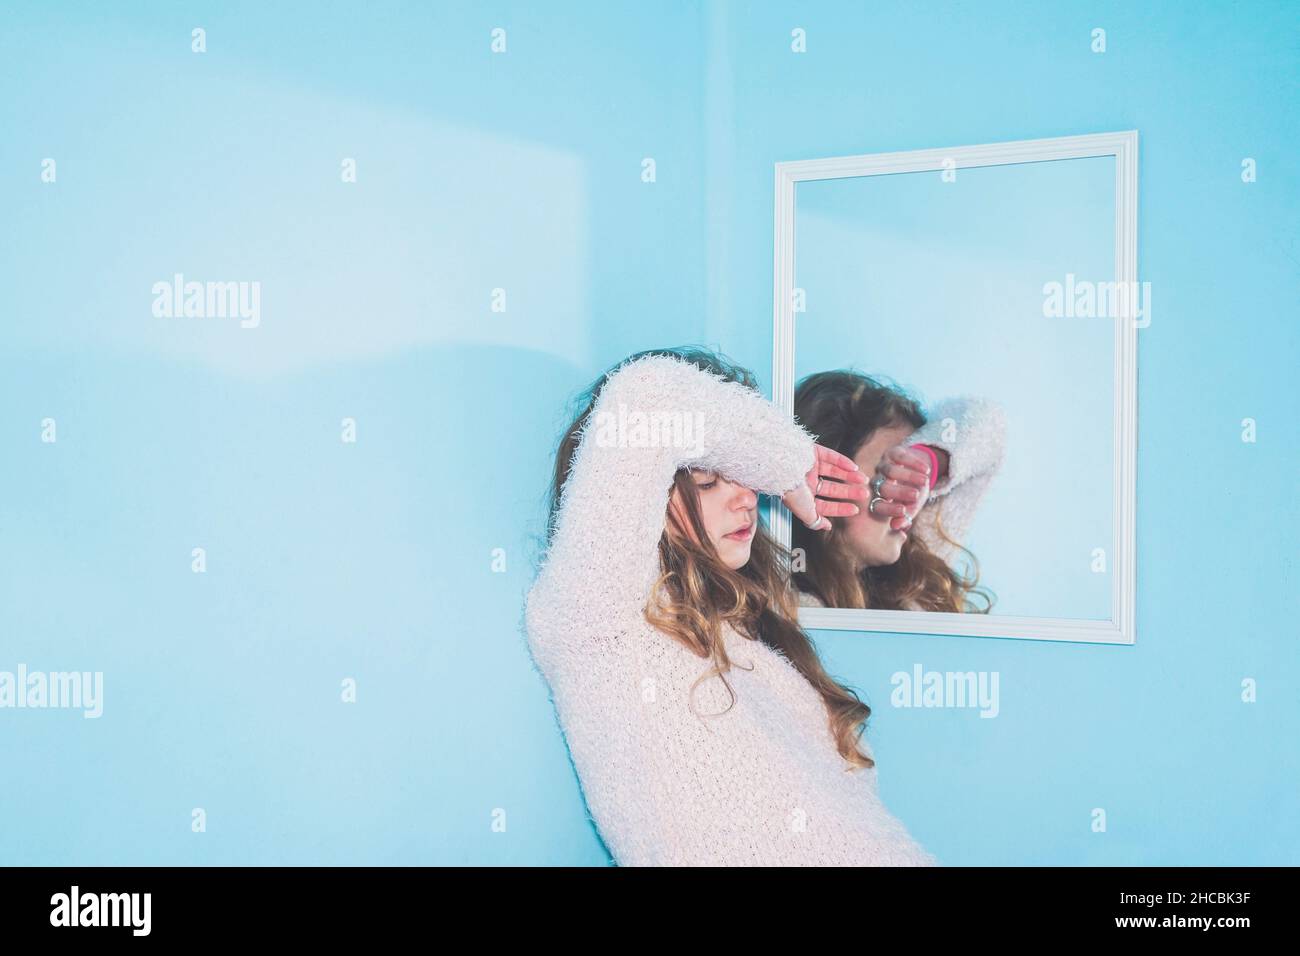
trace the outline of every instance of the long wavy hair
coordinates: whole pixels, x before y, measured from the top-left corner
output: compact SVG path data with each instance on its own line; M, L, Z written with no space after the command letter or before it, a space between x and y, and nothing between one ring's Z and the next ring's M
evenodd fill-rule
M820 693L826 709L830 731L838 751L853 769L874 767L874 760L858 746L871 710L853 691L827 674L811 641L797 623L797 609L790 583L788 553L771 536L759 512L748 563L736 571L726 566L713 545L704 524L697 487L688 468L680 468L673 477L685 515L666 508L664 531L659 542L660 574L644 610L646 621L712 665L691 685L691 711L700 716L693 706L694 692L699 684L717 675L731 696L727 711L735 704L736 694L724 676L734 666L724 647L723 626L728 623L743 637L763 643L780 654ZM608 378L623 362L603 374L575 400L575 413L558 446L551 486L547 540L553 535L562 493L584 427ZM701 347L641 351L626 361L650 355L673 355L731 381L759 391L752 373L723 356Z
M941 538L969 557L970 574L961 574L930 549L918 534L908 535L897 563L857 569L848 551L841 525L833 520L830 532L813 532L794 522L793 546L804 553L803 567L791 575L797 589L815 596L827 607L987 613L993 603L992 595L979 585L978 563L971 552L947 534L942 525L942 497L923 505L934 512L935 528ZM811 374L796 384L795 417L824 445L853 458L878 429L906 426L916 430L927 423L918 403L899 388L886 385L856 370L842 369Z

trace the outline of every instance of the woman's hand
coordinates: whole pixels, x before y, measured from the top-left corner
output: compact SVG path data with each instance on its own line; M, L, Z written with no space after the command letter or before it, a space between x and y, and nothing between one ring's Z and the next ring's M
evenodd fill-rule
M871 495L869 509L874 516L887 518L892 530L906 530L929 498L931 462L928 455L907 444L899 444L888 449L883 456L870 483Z
M813 530L829 530L831 526L830 517L841 517L855 515L861 510L853 501L866 501L870 495L866 478L853 460L827 447L816 444L816 461L805 477L805 484L783 496L782 501L796 517Z

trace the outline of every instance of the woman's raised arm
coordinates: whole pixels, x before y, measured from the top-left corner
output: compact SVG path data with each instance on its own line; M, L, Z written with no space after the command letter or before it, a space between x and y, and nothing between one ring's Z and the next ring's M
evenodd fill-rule
M813 438L757 392L673 355L658 354L631 359L608 377L583 429L560 500L551 542L540 574L527 599L526 622L533 645L588 639L615 639L639 620L659 571L658 543L663 530L673 477L678 467L689 466L716 472L757 491L780 495L800 486L816 461Z

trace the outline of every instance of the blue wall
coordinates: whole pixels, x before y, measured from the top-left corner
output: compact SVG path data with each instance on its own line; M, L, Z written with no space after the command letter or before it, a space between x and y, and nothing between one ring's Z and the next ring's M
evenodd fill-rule
M729 301L710 311L710 332L756 368L770 368L772 165L776 161L1139 129L1139 278L1152 282L1152 323L1138 333L1137 644L1128 647L823 632L814 635L832 670L856 685L871 706L882 796L947 864L1276 864L1300 862L1296 794L1300 792L1296 546L1300 344L1294 314L1300 288L1300 191L1297 181L1297 6L1293 3L1171 3L792 4L715 7L706 24L709 60L729 63L730 71L710 74L710 123L730 130L711 167L710 190L727 196L728 226L713 237L728 268L709 277L730 289ZM920 663L926 670L999 672L1002 711L994 720L968 710L890 708L890 676ZM808 53L790 53L790 31L806 29ZM1258 182L1241 182L1244 157L1258 161ZM1245 678L1258 682L1258 703L1240 702ZM1258 442L1241 442L1243 418L1258 422ZM1094 27L1106 29L1107 53L1090 50ZM1107 833L1091 832L1093 808L1107 813Z
M1136 128L1141 131L1140 277L1153 281L1154 322L1140 334L1139 637L1134 648L818 633L830 665L876 708L871 727L885 798L944 863L1277 863L1297 860L1294 531L1295 426L1297 211L1292 8L1070 6L859 10L859 4L424 5L43 5L7 4L1 32L0 281L9 305L0 338L0 669L103 671L105 713L0 709L0 863L605 863L520 625L521 599L531 577L549 456L566 399L606 365L639 348L699 340L720 345L767 377L770 365L772 165L775 160ZM1000 671L1001 715L889 708L889 675L919 662L929 669ZM261 282L261 324L154 317L152 285L179 272L193 279ZM1108 53L1088 52L1091 27L1108 29ZM1242 678L1259 680L1259 703L1239 703ZM792 27L808 29L809 53L789 52ZM1090 833L1091 808L1108 809L1109 833ZM1259 420L1259 443L1240 442L1241 418ZM1259 182L1240 183L1242 157L1259 160ZM507 28L507 54L490 54L491 29ZM206 28L208 53L191 53L193 27ZM340 703L340 681L357 680L357 703ZM340 442L341 419L356 419L357 442ZM357 159L357 183L341 182L342 159ZM194 547L207 549L207 573L191 573ZM42 159L57 160L57 182L40 182ZM207 832L190 832L193 808L207 811ZM57 420L57 443L40 441L44 418ZM657 181L642 182L643 158L656 159Z

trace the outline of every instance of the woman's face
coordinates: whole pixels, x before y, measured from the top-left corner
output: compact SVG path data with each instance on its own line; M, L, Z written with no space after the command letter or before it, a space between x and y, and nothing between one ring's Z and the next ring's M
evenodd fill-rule
M758 497L752 490L728 480L714 472L692 471L691 478L695 483L702 520L709 538L724 564L732 570L738 570L748 563L756 530ZM674 486L669 507L677 511L682 525L694 539L694 531L686 515L679 490Z
M866 502L862 502L858 515L833 519L840 527L838 533L859 567L889 565L898 561L908 532L891 530L889 517L870 515ZM914 430L909 426L901 425L877 429L852 457L864 474L874 479L876 468L889 448L904 441Z

